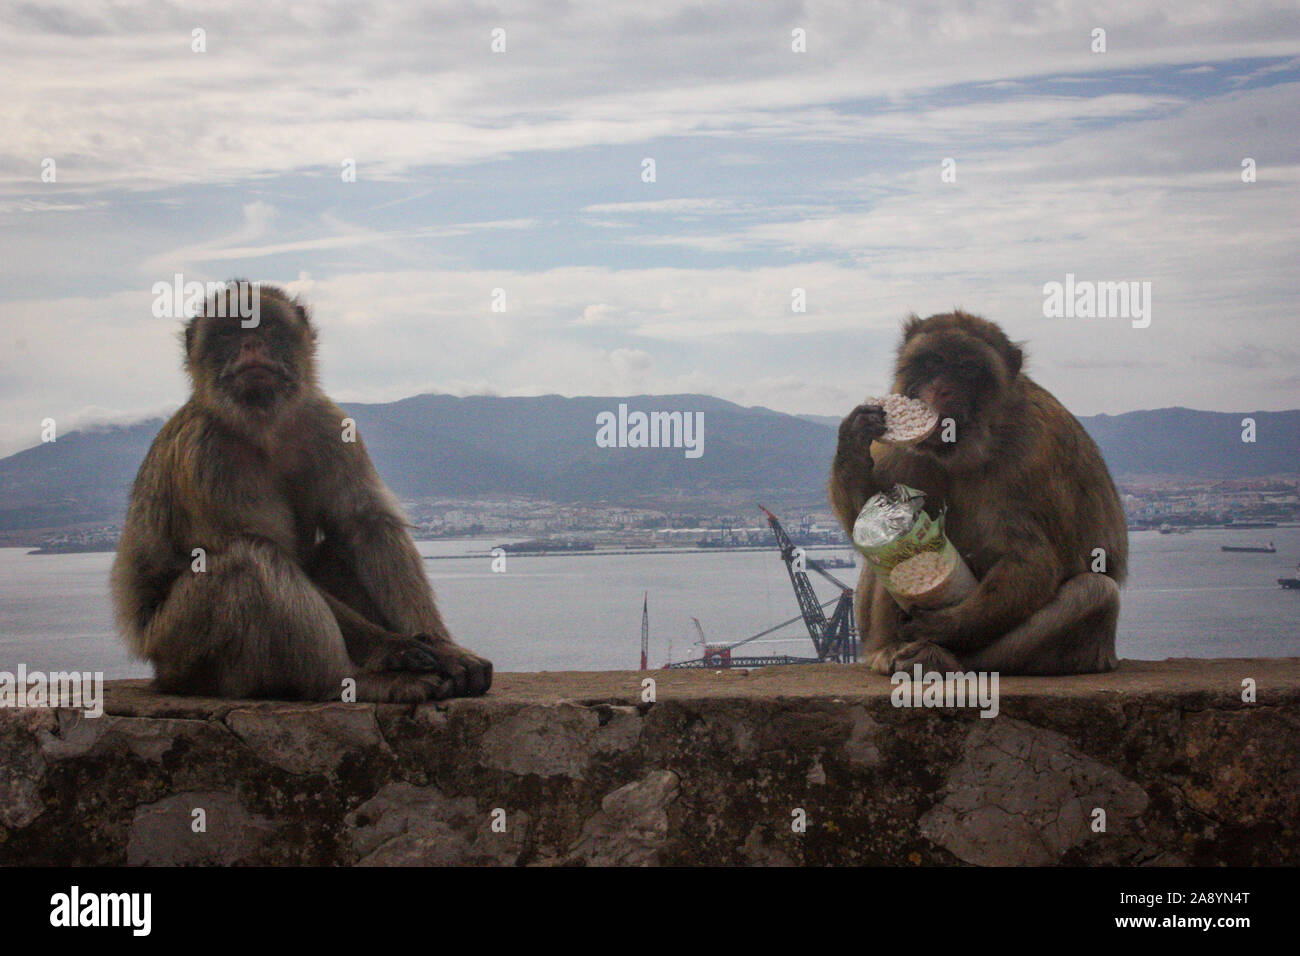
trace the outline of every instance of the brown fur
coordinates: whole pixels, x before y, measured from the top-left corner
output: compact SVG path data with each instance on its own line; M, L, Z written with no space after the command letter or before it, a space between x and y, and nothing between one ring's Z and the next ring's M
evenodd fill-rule
M260 325L242 329L239 317L218 318L216 298L185 329L186 364L194 394L161 429L139 469L111 579L119 626L135 653L153 662L157 686L165 692L233 697L340 698L345 678L356 679L356 700L414 700L487 692L492 664L455 644L440 616L423 565L396 502L375 471L361 441L343 441L343 412L318 389L315 368L315 331L305 308L276 287L260 288ZM194 548L205 551L206 570L193 570Z
M969 668L1028 674L1093 672L1113 668L1119 589L1128 568L1126 522L1114 485L1098 449L1074 417L1022 371L1023 352L992 322L959 311L906 322L897 362L894 390L929 401L956 424L956 442L943 443L938 433L915 447L882 444L883 415L878 407L859 406L844 421L832 470L831 499L839 520L849 532L868 497L899 482L925 491L930 512L947 503L946 532L980 582L974 593L956 607L905 615L865 567L855 596L859 631L864 637L864 656L883 672L908 669L917 661L939 670ZM1105 551L1105 574L1091 571L1095 547Z

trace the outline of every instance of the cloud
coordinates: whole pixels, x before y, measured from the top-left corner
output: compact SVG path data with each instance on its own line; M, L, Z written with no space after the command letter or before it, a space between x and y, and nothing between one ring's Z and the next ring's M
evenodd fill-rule
M797 10L731 0L701 12L691 0L669 0L654 10L523 4L506 11L386 2L367 4L364 16L317 3L284 7L236 0L199 15L162 3L108 10L90 3L6 4L7 29L0 43L0 86L22 94L1 102L0 187L30 189L36 156L61 158L61 183L77 189L233 181L292 169L337 176L340 161L353 158L363 179L398 179L421 167L460 165L538 151L560 151L694 135L812 138L873 134L892 125L916 133L908 98L961 84L1003 84L1047 74L1085 76L1164 64L1184 65L1300 54L1300 12L1284 1L1186 14L1118 4L1103 11L1078 1L1035 10L1012 0L973 5L957 0L910 4L904 9L817 3ZM1124 95L1088 106L1059 98L1018 102L1029 123L1048 122L1060 109L1138 110L1149 97ZM841 105L869 99L899 107L876 118L856 117ZM1090 23L1104 18L1113 41L1105 55L1090 52ZM808 53L791 52L789 31L796 20L809 34ZM500 25L507 31L507 51L492 53L489 32ZM191 30L206 30L206 53L191 50ZM927 121L946 123L942 109Z
M610 361L617 373L632 379L643 375L653 368L654 360L651 354L639 349L617 348L608 353Z
M1031 371L1079 414L1145 407L1277 408L1295 405L1291 327L1300 213L1300 10L1281 1L1236 8L924 0L915 4L700 5L686 0L596 8L526 3L506 7L270 5L237 1L199 14L170 4L2 3L0 194L0 453L33 443L43 416L66 422L151 414L184 398L175 326L150 316L150 283L179 271L200 281L238 275L285 283L308 299L321 326L325 385L341 400L389 400L422 391L510 394L702 391L794 412L837 415L884 384L900 318L963 306L998 320L1028 345ZM1151 281L1156 312L1146 331L1121 321L1043 319L1041 286L1070 272L1084 279ZM1106 25L1111 51L1093 55L1089 33ZM794 26L808 30L808 53L790 51ZM643 157L656 158L658 182L639 181ZM42 158L57 159L58 182L40 181ZM506 53L488 47L494 26L507 29ZM206 30L207 53L190 51L193 28ZM1257 182L1241 181L1242 158L1257 161ZM357 182L339 177L343 160L356 160ZM506 290L507 312L490 309L496 288ZM940 177L946 157L955 159L956 182ZM793 311L793 289L805 292L807 310Z
M734 204L725 200L705 198L680 198L674 199L634 202L592 204L583 208L583 212L594 213L619 214L654 213L672 214L723 211L734 208Z

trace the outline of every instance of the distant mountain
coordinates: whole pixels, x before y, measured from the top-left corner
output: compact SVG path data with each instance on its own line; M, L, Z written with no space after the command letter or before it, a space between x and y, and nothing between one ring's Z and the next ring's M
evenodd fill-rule
M524 494L560 501L626 502L673 495L821 493L835 446L837 418L788 415L760 407L747 408L704 395L560 398L423 395L392 403L347 405L382 475L402 497L465 497ZM1236 478L1300 472L1300 411L1248 413L1257 422L1257 442L1240 442L1242 415L1173 408L1080 419L1101 448L1115 476L1157 475ZM131 480L161 421L152 420L132 425L74 432L0 460L0 532L121 520ZM596 447L597 414L616 411L621 401L631 410L704 412L704 455L688 460L681 449L611 449Z
M124 512L128 488L149 446L163 422L157 418L128 426L98 428L61 434L55 442L42 444L0 460L0 531L13 531L96 522L119 522Z
M1276 474L1300 474L1300 411L1226 413L1208 412L1176 407L1163 409L1131 412L1114 416L1098 415L1079 419L1101 449L1113 474L1117 476L1165 475L1210 478L1248 478ZM1243 418L1255 420L1255 442L1242 441Z
M496 493L529 493L556 500L626 500L646 495L748 490L796 491L824 483L835 436L824 427L760 407L748 408L703 395L630 396L626 398L545 396L533 398L466 397L425 395L389 404L348 406L380 471L398 494L408 496L446 495L467 497ZM597 415L616 411L622 402L632 411L702 412L704 417L704 455L689 460L682 449L613 449L596 447Z
M842 421L844 416L826 416L806 414L796 416L807 421L837 429Z

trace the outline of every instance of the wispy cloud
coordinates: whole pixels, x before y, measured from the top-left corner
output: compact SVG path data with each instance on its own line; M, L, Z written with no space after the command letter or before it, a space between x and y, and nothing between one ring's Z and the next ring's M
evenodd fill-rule
M1162 4L933 0L916 3L660 4L463 6L232 3L198 13L170 4L105 5L88 2L0 3L0 125L0 453L34 442L41 417L76 422L155 412L184 396L174 325L151 318L149 286L179 270L196 279L277 278L309 298L321 323L325 383L344 400L389 399L423 390L509 394L703 391L796 412L836 414L883 384L900 317L962 306L994 317L1029 345L1032 370L1078 414L1177 404L1223 409L1295 407L1293 325L1300 212L1300 11L1290 2L1191 7ZM1042 317L1042 286L1071 272L1085 279L1151 281L1156 312L1149 330L1112 320L1062 321ZM1107 52L1092 52L1095 27L1107 30ZM806 30L807 53L792 50L793 29ZM492 29L505 29L506 51L492 52ZM507 311L490 309L494 289L505 290ZM200 28L207 52L191 49Z

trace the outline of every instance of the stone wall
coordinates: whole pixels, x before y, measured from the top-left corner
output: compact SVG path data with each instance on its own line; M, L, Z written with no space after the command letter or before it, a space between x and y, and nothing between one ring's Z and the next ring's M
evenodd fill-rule
M0 864L477 864L510 865L586 864L928 865L941 864L1296 864L1300 852L1300 659L1128 662L1109 676L1002 679L997 717L964 708L897 708L889 681L860 667L808 666L741 672L656 672L501 674L489 698L415 707L208 700L158 696L137 680L109 683L104 717L90 719L68 709L0 710ZM641 680L655 679L655 702L643 702ZM1247 678L1255 683L1256 702L1242 701Z

